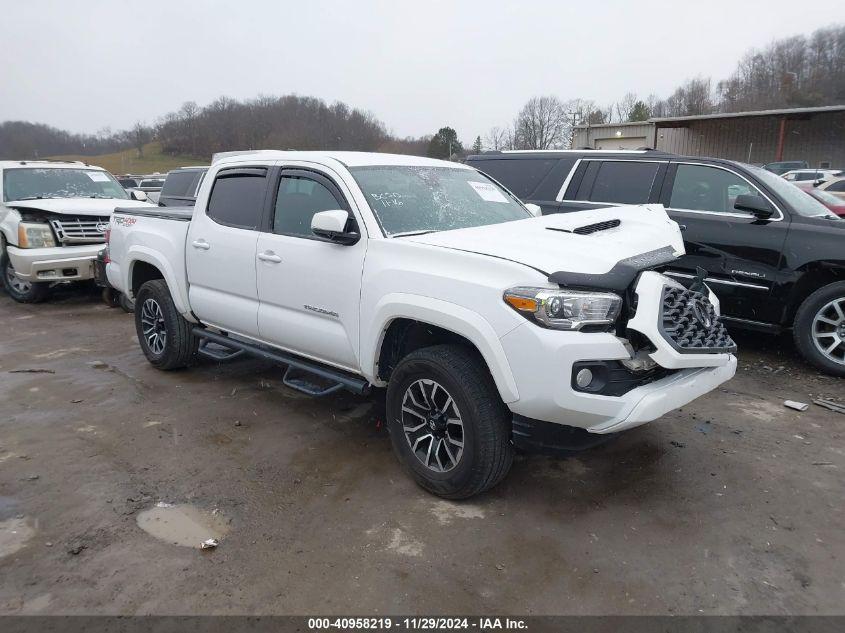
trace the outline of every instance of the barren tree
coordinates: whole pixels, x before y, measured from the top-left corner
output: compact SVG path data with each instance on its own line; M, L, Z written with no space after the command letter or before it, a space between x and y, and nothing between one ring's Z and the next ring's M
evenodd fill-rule
M523 107L517 117L515 127L517 136L516 144L523 149L551 149L561 147L566 143L570 127L566 107L557 97L551 96L532 97Z
M487 149L498 151L499 150L507 149L507 144L508 130L505 128L501 128L497 126L493 126L489 131L485 137L484 141Z

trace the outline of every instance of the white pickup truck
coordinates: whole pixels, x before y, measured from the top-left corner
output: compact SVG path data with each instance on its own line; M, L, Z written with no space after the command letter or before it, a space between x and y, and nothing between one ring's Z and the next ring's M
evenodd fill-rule
M0 161L0 179L3 185L0 200L0 267L6 292L17 302L34 303L45 298L51 285L57 282L87 280L93 277L93 263L104 243L110 217L115 206L136 204L146 207L153 206L139 201L146 199L144 194L128 194L110 173L101 168L77 162L43 161Z
M360 393L386 387L386 421L398 459L422 487L446 498L465 498L492 487L508 473L514 448L553 450L587 446L611 434L648 422L706 393L735 375L735 346L718 318L718 302L702 282L690 291L652 269L684 253L680 230L659 205L601 209L542 217L484 174L464 165L408 156L346 152L262 152L229 156L211 166L193 209L117 209L111 222L107 271L110 284L136 300L135 321L142 350L153 365L165 371L190 365L199 354L222 361L246 353L287 364L285 384L317 396L344 388Z

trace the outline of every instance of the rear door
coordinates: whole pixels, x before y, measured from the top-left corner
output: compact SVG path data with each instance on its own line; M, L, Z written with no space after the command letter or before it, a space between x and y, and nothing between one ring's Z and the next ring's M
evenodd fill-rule
M561 209L569 211L598 208L609 206L654 203L659 202L660 190L668 165L667 161L627 160L581 160L560 193Z
M708 284L720 299L723 315L737 319L766 323L778 321L780 310L770 297L771 290L778 277L782 249L788 230L789 221L779 209L770 220L761 220L746 212L735 210L733 204L738 195L760 195L777 207L753 182L738 171L725 166L690 162L672 162L660 197L669 214L682 227L687 255L671 265L667 273L681 279L691 279L699 266L708 272Z
M354 371L358 368L357 359L361 278L367 241L364 236L354 245L340 245L319 239L311 231L311 220L318 211L342 209L354 213L339 183L330 174L312 169L290 168L279 171L274 183L269 231L259 235L257 249L257 279L260 302L258 318L261 339L287 350ZM357 218L360 233L364 231L362 222Z
M186 260L189 284L189 298L192 310L203 323L249 337L258 338L258 296L256 274L256 248L259 232L265 212L265 199L268 188L268 168L263 165L220 169L212 184L206 208L196 210L191 222L186 247Z

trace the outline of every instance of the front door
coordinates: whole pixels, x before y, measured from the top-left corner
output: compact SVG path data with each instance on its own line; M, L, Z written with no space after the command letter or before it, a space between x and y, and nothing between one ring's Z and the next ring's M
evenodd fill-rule
M221 169L215 177L207 205L197 205L189 230L186 247L186 261L189 284L189 298L192 310L203 323L231 332L254 338L258 336L258 299L256 275L256 249L269 180L267 167Z
M720 300L722 312L726 317L764 323L778 322L782 310L771 297L771 290L777 278L782 249L788 230L789 220L777 209L771 219L761 220L746 212L733 209L737 195L759 195L771 201L749 180L734 170L718 166L690 163L672 163L661 193L661 199L669 214L682 227L687 255L670 265L667 273L681 280L693 278L699 266L708 272L707 283Z
M367 240L362 238L355 244L347 246L324 241L311 233L311 218L319 211L343 209L351 212L351 207L335 182L325 174L303 169L282 169L278 176L269 232L260 234L257 247L257 275L259 299L259 327L262 340L287 350L354 371L358 369L358 337L361 278Z

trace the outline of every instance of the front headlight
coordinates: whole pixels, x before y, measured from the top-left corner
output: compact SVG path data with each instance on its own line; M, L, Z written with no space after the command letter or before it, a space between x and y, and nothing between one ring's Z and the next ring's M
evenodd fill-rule
M578 330L587 325L610 325L618 318L623 300L615 293L596 291L582 291L562 289L549 289L529 287L516 287L506 291L503 297L505 302L521 314L545 327L564 330Z
M50 226L45 223L20 222L18 230L18 246L22 248L36 248L55 247L56 245Z

